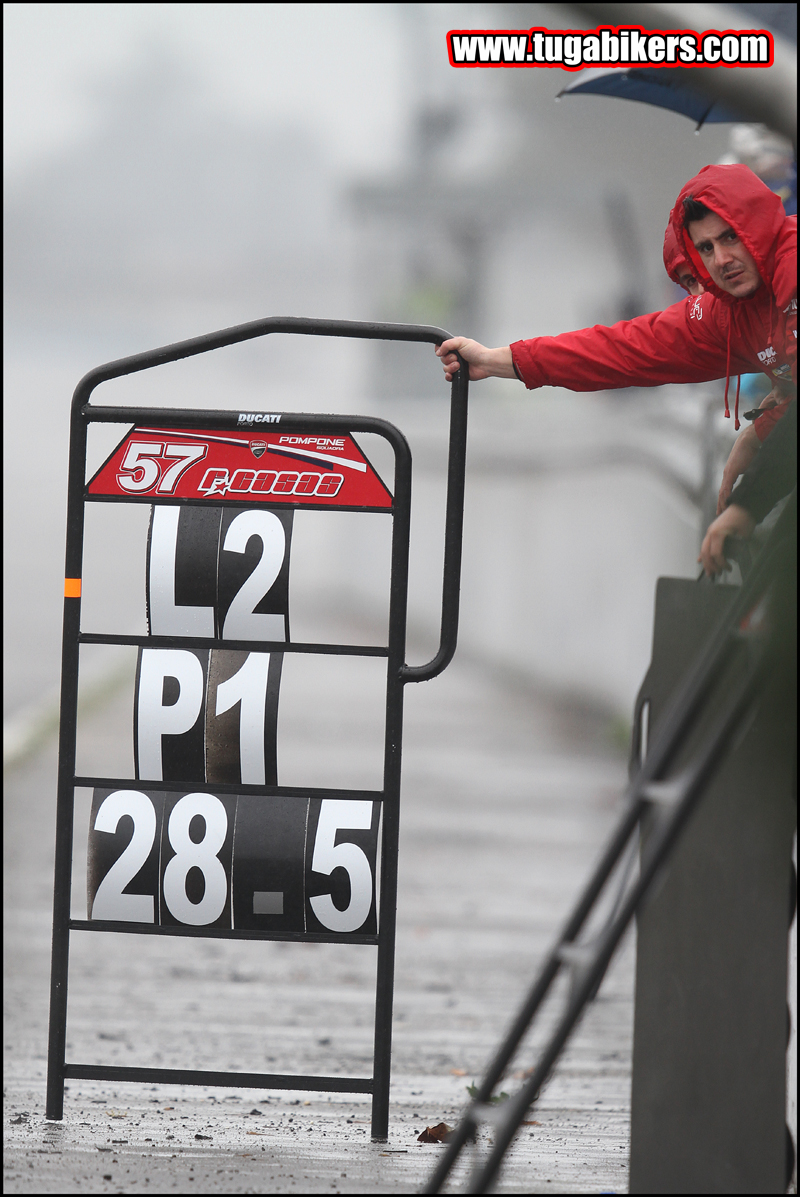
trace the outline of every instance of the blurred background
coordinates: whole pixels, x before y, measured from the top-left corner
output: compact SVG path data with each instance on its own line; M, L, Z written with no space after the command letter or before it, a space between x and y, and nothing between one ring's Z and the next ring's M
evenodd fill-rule
M448 65L444 39L449 28L574 27L576 16L554 5L5 4L5 428L6 680L4 714L24 737L50 717L59 672L69 399L80 376L101 362L265 315L291 315L433 323L494 345L655 311L683 297L662 270L661 247L668 214L681 185L700 168L731 153L731 125L694 125L674 112L600 96L555 98L569 77L562 71L458 71ZM654 586L659 574L692 575L706 507L734 434L722 417L721 387L673 387L584 395L493 380L472 386L460 651L523 685L602 709L622 733L649 657ZM439 614L448 390L431 348L272 337L107 385L105 401L373 414L394 421L410 439L415 465L410 624L416 661L436 647ZM354 579L348 532L326 532L324 594L308 571L308 594L294 600L348 611L370 624L379 578ZM126 549L111 538L104 548L110 563Z

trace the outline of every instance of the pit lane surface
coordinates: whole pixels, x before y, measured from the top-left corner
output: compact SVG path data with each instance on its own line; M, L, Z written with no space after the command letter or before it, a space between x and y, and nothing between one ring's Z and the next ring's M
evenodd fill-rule
M368 1100L340 1095L69 1082L63 1124L46 1123L44 1111L56 752L53 743L6 778L5 1192L412 1192L420 1190L441 1148L416 1142L425 1125L456 1121L470 1082L477 1080L586 874L617 811L625 772L620 752L610 747L603 715L520 689L459 657L445 676L407 692L390 1137L388 1144L370 1143ZM371 1063L374 948L74 934L67 1059L87 1062L369 1075ZM508 1157L498 1192L626 1192L634 945L628 940ZM315 758L330 773L347 756L349 770L373 716L354 679L337 710L321 707L282 725L284 762ZM100 762L130 733L130 701L124 691L105 700L85 721L85 737ZM74 902L84 902L80 839L77 835ZM513 1066L519 1072L533 1060L529 1043ZM510 1075L503 1088L511 1091L520 1082Z

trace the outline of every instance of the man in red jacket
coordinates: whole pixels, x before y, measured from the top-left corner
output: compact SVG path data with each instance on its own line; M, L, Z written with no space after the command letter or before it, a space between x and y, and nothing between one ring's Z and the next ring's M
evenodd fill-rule
M786 217L779 198L744 165L706 166L683 187L670 218L671 230L706 292L665 309L613 325L521 341L491 350L468 338L454 337L437 348L449 381L457 367L456 349L470 366L470 378L476 380L492 376L519 378L530 389L548 385L583 391L726 379L725 403L727 416L727 380L733 375L763 371L769 378L796 382L796 217ZM759 439L763 441L791 401L789 397L753 422Z
M733 446L723 471L716 512L717 517L728 511L725 519L712 525L704 541L700 554L708 573L713 572L712 566L720 568L721 552L726 535L750 536L753 528L752 518L735 520L737 514L726 507L735 483L754 461L761 444L757 427L749 426L741 431ZM663 261L668 276L692 296L704 294L704 288L697 278L684 250L679 245L671 221L666 228L663 247ZM765 410L774 407L788 396L789 384L776 380L772 389L759 405ZM707 551L707 546L714 544L714 552Z
M696 296L704 293L704 288L695 275L694 269L688 261L683 249L679 246L670 222L666 227L663 249L663 259L666 272L675 284L680 286L691 296Z

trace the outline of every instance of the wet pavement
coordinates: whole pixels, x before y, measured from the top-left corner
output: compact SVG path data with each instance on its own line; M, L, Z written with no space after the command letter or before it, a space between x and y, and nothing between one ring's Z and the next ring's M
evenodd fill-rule
M470 1083L477 1080L585 878L619 807L625 771L622 750L611 742L607 715L517 686L460 656L442 678L407 691L399 873L397 962L389 1142L371 1143L369 1099L347 1095L70 1081L61 1125L44 1119L56 751L53 742L6 777L5 878L5 1192L416 1192L421 1188L441 1147L416 1141L427 1124L456 1121ZM67 1058L79 1062L368 1076L371 1068L375 949L369 947L73 934ZM504 1192L622 1192L627 1190L633 951L628 939L510 1153L497 1187ZM373 701L352 674L339 703L301 709L288 703L280 725L282 762L289 768L338 769L347 760L351 778L372 771ZM83 742L99 766L130 739L130 698L124 686L83 718ZM73 913L85 917L84 861L88 800L78 798ZM532 1057L530 1042L521 1051L502 1087L512 1093ZM463 1166L451 1186L464 1186Z

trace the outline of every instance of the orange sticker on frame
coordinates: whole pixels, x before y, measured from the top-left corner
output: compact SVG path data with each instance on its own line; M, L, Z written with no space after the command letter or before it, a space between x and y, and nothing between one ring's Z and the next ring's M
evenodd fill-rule
M67 598L77 598L81 596L81 578L65 578L64 591L64 596Z

